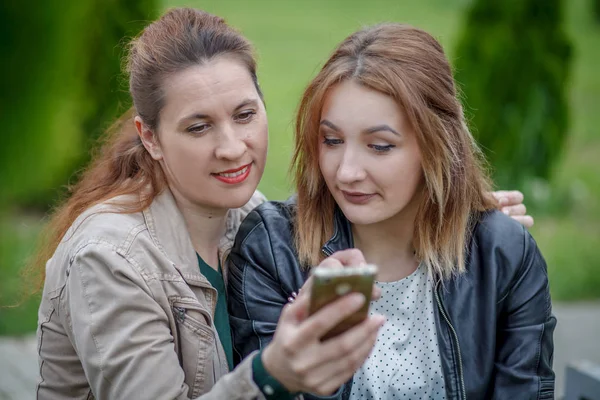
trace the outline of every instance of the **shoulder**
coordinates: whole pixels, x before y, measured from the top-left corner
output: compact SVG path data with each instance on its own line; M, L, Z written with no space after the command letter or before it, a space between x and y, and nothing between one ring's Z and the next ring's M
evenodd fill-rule
M124 256L125 249L129 250L132 243L140 233L145 231L146 227L142 213L134 213L126 214L118 213L114 205L109 202L105 202L91 207L79 215L66 232L46 266L46 281L45 285L50 290L63 286L73 264L81 265L92 263L104 265L103 269L98 268L90 269L90 273L101 273L123 267L130 269L128 258Z
M75 260L84 261L91 258L108 257L114 261L106 265L110 267L116 265L115 261L120 260L127 264L131 263L130 254L133 248L138 247L141 239L142 245L146 250L140 253L147 253L148 248L154 245L149 238L147 226L142 212L132 213L123 213L120 204L126 204L129 198L117 197L88 208L76 218L61 240L49 262L52 267L48 270L59 271L70 266Z
M491 210L480 213L477 219L473 234L473 239L481 246L489 246L505 248L510 247L512 252L514 252L522 247L527 236L529 235L525 227L515 220L509 217L497 210Z
M511 218L496 210L492 210L481 213L474 228L469 251L468 266L472 272L490 277L495 281L500 293L505 293L525 274L532 272L547 280L546 265L534 239L523 225Z
M241 224L235 242L235 246L239 246L244 242L255 237L263 237L272 234L287 236L291 237L296 206L295 197L291 197L285 201L268 201L261 204L249 213Z
M137 235L142 231L146 230L146 224L142 212L132 213L124 213L120 210L118 205L122 201L128 199L119 198L115 198L94 206L88 209L78 216L63 238L61 244L68 244L68 247L73 248L81 247L89 242L97 242L102 243L106 246L121 247L132 240L132 235Z
M255 299L265 295L265 290L276 290L278 299L286 299L289 294L301 287L306 278L306 272L300 267L294 242L294 231L295 199L291 198L286 201L271 201L263 203L252 211L241 224L232 249L227 260L228 270L228 285L233 299L240 293L253 294Z
M295 201L293 197L285 201L269 201L262 204L249 213L241 225L235 240L233 248L229 256L230 266L232 273L237 269L243 269L248 264L264 270L268 270L270 274L277 275L276 269L280 268L294 268L297 263L294 242L293 223L295 211Z

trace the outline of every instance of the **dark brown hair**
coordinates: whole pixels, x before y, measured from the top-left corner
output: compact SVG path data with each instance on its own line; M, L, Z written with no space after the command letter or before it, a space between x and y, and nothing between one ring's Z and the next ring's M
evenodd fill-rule
M237 31L228 25L219 17L193 8L176 8L168 11L156 21L147 26L138 37L131 41L126 67L129 78L129 88L134 107L118 120L105 134L104 143L90 165L83 173L78 183L69 189L70 196L53 214L40 239L40 247L24 273L35 281L31 292L40 291L45 278L45 265L72 224L81 213L92 206L117 196L132 194L141 196L139 202L120 205L123 213L138 212L148 207L156 196L166 187L166 181L160 166L145 149L134 126L133 119L137 114L156 133L159 123L160 112L164 105L163 83L166 77L192 66L205 63L219 56L231 56L246 66L262 99L262 95L257 82L256 63L251 43Z
M464 270L465 253L475 212L493 208L496 204L489 194L490 184L482 165L481 153L467 127L457 94L450 66L441 46L431 35L414 27L398 24L380 24L352 34L341 43L305 91L299 109L296 122L295 147L292 170L295 176L298 195L296 242L301 261L307 265L316 265L322 258L321 247L332 234L335 202L325 183L319 167L319 126L324 99L331 87L344 80L351 80L391 97L406 114L415 133L422 155L422 164L425 180L424 196L416 217L413 243L418 256L436 275L446 277Z

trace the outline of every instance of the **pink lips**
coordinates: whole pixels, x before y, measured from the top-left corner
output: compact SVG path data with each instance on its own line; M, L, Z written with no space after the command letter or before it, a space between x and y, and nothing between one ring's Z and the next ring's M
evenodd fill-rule
M342 193L345 199L352 204L361 205L368 203L374 196L375 198L375 194L369 194L358 192L351 192L343 191L342 189Z

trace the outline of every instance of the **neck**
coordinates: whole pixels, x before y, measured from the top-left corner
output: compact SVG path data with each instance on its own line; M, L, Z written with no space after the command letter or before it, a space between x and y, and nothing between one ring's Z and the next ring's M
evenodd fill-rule
M416 214L418 202L411 202L404 210L389 219L375 224L363 225L353 225L352 229L355 247L362 251L367 261L378 266L378 273L377 280L383 282L397 281L413 273L419 265L415 255L413 240Z
M179 209L183 216L193 247L203 260L214 269L218 269L218 251L220 242L225 232L226 227L227 209L210 208L200 206L191 202L178 193L173 190L173 194Z

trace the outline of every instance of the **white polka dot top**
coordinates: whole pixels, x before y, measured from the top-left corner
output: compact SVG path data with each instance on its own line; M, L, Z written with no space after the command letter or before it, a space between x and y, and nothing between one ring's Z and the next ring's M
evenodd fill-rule
M387 319L380 332L373 350L367 360L354 376L350 400L377 399L422 399L445 400L445 385L440 360L433 305L434 298L433 285L425 267L420 265L415 272L403 279L395 282L377 282L382 291L381 298L377 301L371 303L370 312L385 315Z

